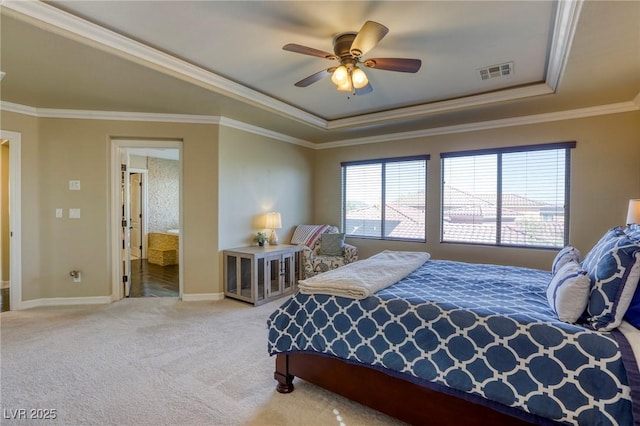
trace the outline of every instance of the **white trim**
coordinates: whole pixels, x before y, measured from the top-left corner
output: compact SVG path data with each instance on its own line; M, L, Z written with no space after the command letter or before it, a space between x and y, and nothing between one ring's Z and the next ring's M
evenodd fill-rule
M5 0L3 4L9 15L32 23L89 45L98 45L121 56L186 81L199 83L202 87L259 108L277 113L315 127L327 130L370 125L395 119L404 119L507 100L519 99L547 93L554 93L560 80L568 56L580 13L583 0L565 0L559 1L555 19L545 83L521 88L509 89L486 94L363 115L357 117L333 120L327 120L257 91L241 85L216 74L133 40L40 1L27 1Z
M583 0L566 0L557 2L558 6L556 13L556 25L554 25L554 31L549 56L549 60L546 77L546 82L553 91L556 91L565 69L566 62L570 52L573 39L583 4Z
M29 300L22 303L21 309L28 309L40 307L57 306L70 306L81 305L104 304L108 304L112 302L111 296L95 296L93 297L67 297L45 298Z
M183 294L181 301L191 302L196 301L219 301L224 299L224 293L205 293L197 294Z
M266 137L285 142L310 148L313 148L317 145L308 141L290 136L263 128L239 121L225 117L220 117L219 124L221 126L233 128Z
M362 138L338 140L324 143L314 143L225 117L210 117L205 121L206 116L196 116L173 114L150 114L131 113L140 121L157 121L201 124L205 122L238 129L277 140L302 146L313 149L322 149L413 138L466 132L549 122L636 111L640 110L640 91L632 101L542 114L440 127L415 131L394 133ZM116 119L112 112L89 111L89 115L84 115L85 111L79 110L63 110L37 109L7 102L0 101L0 110L21 113L28 110L30 115L41 118L53 118L64 115L68 118L72 116L78 119L98 119L111 120ZM127 112L117 112L118 116L126 116Z
M9 131L0 130L0 138L9 140L10 196L10 229L13 234L10 240L10 310L16 310L23 309L22 294L22 243L21 188L21 133Z

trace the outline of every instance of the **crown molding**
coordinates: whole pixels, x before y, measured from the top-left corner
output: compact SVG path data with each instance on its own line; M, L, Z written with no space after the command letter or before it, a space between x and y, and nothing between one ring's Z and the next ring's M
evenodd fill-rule
M137 113L101 111L66 110L38 108L3 101L0 101L0 110L42 118L109 120L153 122L164 122L194 124L209 124L218 125L244 131L276 140L313 149L326 149L349 146L402 140L440 135L468 132L575 119L629 112L640 111L640 92L633 100L614 104L526 116L434 128L414 131L393 133L361 138L347 139L323 143L315 143L225 117L213 116L171 114Z
M535 85L503 90L477 95L443 101L422 105L363 115L330 121L327 126L328 130L332 130L355 127L364 127L373 124L378 124L382 122L413 118L439 113L450 112L465 108L482 106L487 104L496 103L543 95L552 94L553 90L546 83L540 83Z
M314 149L317 147L317 144L301 139L260 127L225 117L220 117L219 124L222 126L236 129L262 136L288 143Z
M39 118L74 119L117 121L162 122L168 123L201 124L219 125L244 131L284 142L315 149L316 144L308 141L225 117L196 115L174 114L165 114L130 112L105 111L73 110L38 108L2 101L0 101L0 110Z
M83 43L105 50L172 76L198 85L212 91L262 109L267 110L323 130L348 129L357 129L393 120L407 119L498 102L554 93L562 75L580 13L583 0L559 0L556 12L554 29L545 82L540 84L438 102L335 120L327 120L225 78L97 25L40 1L3 0L2 4L4 13Z
M555 92L563 75L567 59L569 54L583 4L583 0L565 0L557 2L556 16L549 56L549 62L547 67L546 82L553 91Z
M434 128L422 130L381 135L377 136L343 140L320 144L316 145L316 149L326 149L349 146L394 141L433 136L485 130L567 120L621 113L640 111L640 92L634 101L630 101L607 105L570 110L526 116L495 120Z

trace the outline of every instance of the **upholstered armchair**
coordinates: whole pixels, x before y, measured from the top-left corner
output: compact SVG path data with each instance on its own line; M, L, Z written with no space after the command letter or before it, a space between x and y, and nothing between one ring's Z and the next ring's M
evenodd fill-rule
M301 278L305 279L313 276L339 267L358 260L358 250L355 246L344 243L344 234L340 233L337 227L328 225L299 225L294 232L291 243L304 246L300 254L300 258Z

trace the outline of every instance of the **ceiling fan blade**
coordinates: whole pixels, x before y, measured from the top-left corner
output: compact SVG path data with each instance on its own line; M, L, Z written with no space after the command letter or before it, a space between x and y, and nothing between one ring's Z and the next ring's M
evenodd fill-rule
M373 90L373 88L369 82L367 85L362 88L358 89L355 89L354 91L357 96L361 96L372 92Z
M306 87L316 82L329 75L330 75L330 69L325 69L311 75L301 80L294 84L297 87Z
M367 59L362 63L369 68L410 73L415 73L421 68L421 60L417 59L399 58L373 58Z
M366 21L354 39L350 49L351 54L356 57L360 57L365 54L379 43L380 40L388 33L389 29L383 25L373 21Z
M291 43L283 46L283 50L313 56L329 59L338 59L337 56L331 53L309 47Z

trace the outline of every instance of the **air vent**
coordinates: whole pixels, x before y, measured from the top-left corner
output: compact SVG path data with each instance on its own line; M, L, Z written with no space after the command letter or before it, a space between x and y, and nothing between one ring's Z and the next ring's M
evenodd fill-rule
M481 80L485 80L512 75L514 71L514 66L513 62L509 62L501 64L492 65L478 70Z

